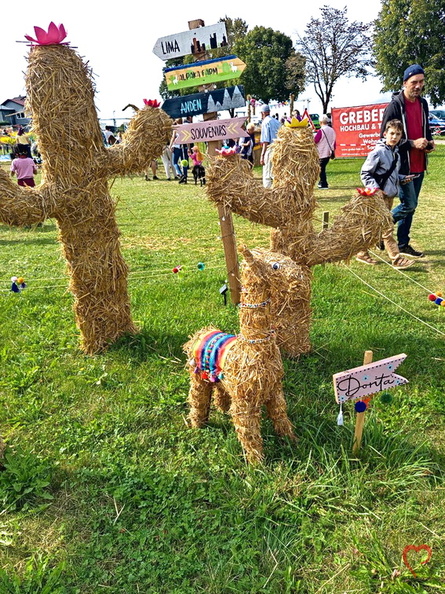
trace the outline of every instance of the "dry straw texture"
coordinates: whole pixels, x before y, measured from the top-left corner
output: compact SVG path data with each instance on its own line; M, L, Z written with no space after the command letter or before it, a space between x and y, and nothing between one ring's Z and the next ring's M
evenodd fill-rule
M240 333L227 350L223 367L216 371L224 374L219 382L210 382L206 374L202 377L199 362L194 356L197 346L212 328L205 328L197 332L183 347L187 354L191 383L189 398L190 410L189 419L192 427L201 427L208 419L212 394L216 405L224 411L229 411L248 462L260 462L263 458L263 447L260 429L261 409L264 404L278 434L293 438L293 429L287 415L282 385L283 365L274 330L274 317L270 303L271 294L281 296L285 302L290 291L298 291L301 280L299 267L290 258L267 250L243 250L245 260L241 273L242 289L239 315Z
M33 128L43 160L41 185L33 189L20 189L0 173L0 219L9 225L26 225L39 223L48 217L54 217L58 223L62 245L70 276L70 289L75 297L74 307L77 324L81 332L83 350L90 354L97 353L124 334L137 331L132 321L127 286L127 267L121 255L118 229L115 217L115 205L108 192L108 177L143 171L152 159L160 155L171 134L171 120L161 109L145 107L135 115L121 144L108 149L104 147L94 102L95 91L90 69L71 48L62 45L35 46L30 50L28 71L26 76L27 106L32 115Z
M290 128L282 126L273 145L272 161L274 176L273 189L265 189L254 178L246 163L237 156L214 158L209 164L207 178L207 192L209 199L217 204L221 204L249 220L273 227L271 238L271 249L289 256L301 266L300 273L303 280L297 293L289 297L285 306L279 298L272 297L272 308L277 321L279 344L288 355L296 356L310 349L309 330L311 315L310 303L311 289L311 267L317 264L348 260L359 251L371 247L381 240L382 229L388 229L392 224L391 217L380 192L373 196L363 197L357 194L343 208L331 227L318 233L314 231L313 218L317 204L312 190L319 176L319 158L310 128Z

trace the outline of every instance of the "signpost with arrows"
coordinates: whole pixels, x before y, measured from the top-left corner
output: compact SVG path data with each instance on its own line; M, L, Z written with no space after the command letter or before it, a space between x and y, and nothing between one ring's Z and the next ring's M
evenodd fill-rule
M234 55L212 60L203 60L208 50L227 45L227 35L224 22L207 28L203 20L189 21L189 31L158 39L153 50L156 55L164 60L189 54L194 55L197 61L193 65L164 69L168 90L174 90L198 86L200 91L208 91L207 84L239 78L246 65ZM215 111L209 111L208 107L198 113L203 114L204 122L200 125L191 124L189 129L185 126L180 130L182 137L187 136L188 140L178 140L185 145L189 141L207 141L209 157L215 155L220 139L234 138L245 134L238 121L228 124L226 120L216 121L218 108L215 100ZM226 206L218 205L218 213L232 303L236 304L240 302L240 286L238 261L232 213ZM201 110L199 93L181 98L192 110L196 107ZM166 113L172 107L171 103L166 105ZM221 107L221 109L229 109L238 105L229 107Z
M192 142L205 142L238 138L244 135L245 131L242 127L247 118L245 117L240 117L223 120L211 120L202 122L183 124L173 127L179 133L176 142L179 144L188 144Z
M206 92L196 93L184 96L173 97L165 100L161 108L172 118L181 118L243 107L246 103L244 89L243 85L238 85L222 89L218 89Z

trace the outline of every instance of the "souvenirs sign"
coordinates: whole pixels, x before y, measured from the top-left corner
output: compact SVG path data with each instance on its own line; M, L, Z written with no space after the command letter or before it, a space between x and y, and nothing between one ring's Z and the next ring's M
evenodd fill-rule
M163 60L166 60L190 54L200 54L205 51L222 47L227 46L227 34L225 25L222 21L214 25L201 27L164 37L158 39L153 48L153 53Z
M246 133L242 126L248 117L242 117L233 119L219 120L213 120L176 126L173 128L179 133L175 141L178 144L185 144L193 142L204 142L222 140L245 136Z
M244 87L241 85L218 90L175 97L168 99L162 104L162 109L173 119L178 118L216 112L236 108L245 107L245 100Z
M337 402L341 403L352 399L356 399L401 385L408 383L407 379L394 373L395 369L406 359L407 355L402 353L396 356L391 357L335 374L333 378L335 394Z
M177 90L189 87L219 82L234 79L239 77L246 67L246 64L233 54L222 58L195 62L191 64L164 69L165 78L168 90Z

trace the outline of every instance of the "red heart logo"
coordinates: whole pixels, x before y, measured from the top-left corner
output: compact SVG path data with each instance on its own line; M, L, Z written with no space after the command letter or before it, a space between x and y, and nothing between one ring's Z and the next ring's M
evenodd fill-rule
M429 546L424 544L419 546L413 545L409 545L404 548L402 555L403 561L405 565L416 579L418 577L412 568L408 560L407 555L410 550L417 552L424 550L427 552L427 558L422 561L421 560L421 564L425 564L429 562L431 558L432 554L432 550Z

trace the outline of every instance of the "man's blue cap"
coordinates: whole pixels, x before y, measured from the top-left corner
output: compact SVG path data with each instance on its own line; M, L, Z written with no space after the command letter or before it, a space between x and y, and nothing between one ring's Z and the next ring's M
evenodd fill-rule
M261 107L261 112L264 113L270 113L270 109L269 105L266 104Z
M414 64L410 66L404 71L403 79L403 83L411 77L420 74L424 74L424 71L422 67L418 64Z

